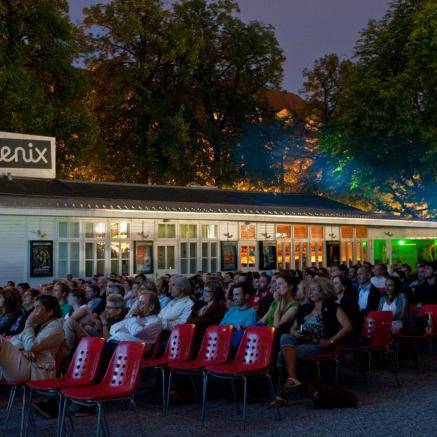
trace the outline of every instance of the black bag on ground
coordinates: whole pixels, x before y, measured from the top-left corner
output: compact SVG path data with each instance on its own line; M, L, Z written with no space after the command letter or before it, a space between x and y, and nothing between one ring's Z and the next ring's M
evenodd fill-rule
M309 386L309 395L311 399L316 407L328 409L333 408L355 408L358 404L358 400L357 396L340 385L334 384L327 384L320 382L316 382Z

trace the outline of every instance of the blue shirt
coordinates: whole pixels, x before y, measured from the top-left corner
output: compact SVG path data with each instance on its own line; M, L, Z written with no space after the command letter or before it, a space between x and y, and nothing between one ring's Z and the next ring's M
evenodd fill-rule
M245 327L249 326L254 325L257 319L257 315L255 310L251 307L244 309L240 309L240 307L232 307L226 312L224 317L220 323L220 325L231 325L235 327L241 327L241 326Z
M358 304L361 311L363 311L367 308L368 300L369 295L372 284L369 282L367 284L363 284L359 286L359 291Z

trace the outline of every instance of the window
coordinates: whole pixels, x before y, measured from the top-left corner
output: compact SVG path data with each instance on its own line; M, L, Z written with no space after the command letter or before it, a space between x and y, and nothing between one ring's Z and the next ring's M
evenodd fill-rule
M367 238L368 234L368 231L367 226L356 226L356 238Z
M255 225L253 224L242 224L244 225L240 225L240 239L243 240L254 240L256 239L255 234Z
M213 242L209 243L204 241L202 244L202 271L212 273L216 273L218 269L218 243Z
M158 224L158 238L175 238L176 235L175 224Z
M72 274L74 276L79 276L79 242L59 242L58 247L58 270L57 275L60 277L66 277L68 274Z
M353 227L351 226L341 226L341 238L346 239L353 238Z
M111 273L115 273L123 275L129 275L130 267L130 242L111 242Z
M322 266L323 260L323 251L322 242L313 242L313 240L310 244L311 258L311 265L314 266Z
M157 248L158 262L158 269L165 270L171 270L175 269L175 246L158 246Z
M323 226L310 226L310 233L311 239L323 239Z
M342 242L341 243L341 262L349 265L353 263L353 242L351 241L344 241Z
M96 239L104 239L106 234L106 224L104 223L98 223L86 222L85 225L85 238Z
M85 276L90 277L96 274L100 274L104 275L105 271L105 242L85 242Z
M308 237L308 226L306 225L295 225L293 226L294 230L294 238L297 239L307 239Z
M197 225L195 224L181 224L180 227L180 238L183 239L196 239L197 237Z
M196 273L197 269L197 243L190 243L184 242L180 244L181 254L180 253L181 273L184 274L188 274L188 273L192 274Z
M291 237L291 225L277 225L276 228L276 238L281 239L290 239Z
M255 245L244 245L240 246L240 265L243 267L255 267Z
M130 230L129 229L130 227L128 222L121 222L117 223L111 223L110 226L110 233L111 239L124 239L129 238L130 234Z
M201 227L201 235L202 239L217 239L218 237L218 225L202 224Z
M59 222L59 226L58 229L59 233L59 237L60 239L65 238L79 238L79 222Z

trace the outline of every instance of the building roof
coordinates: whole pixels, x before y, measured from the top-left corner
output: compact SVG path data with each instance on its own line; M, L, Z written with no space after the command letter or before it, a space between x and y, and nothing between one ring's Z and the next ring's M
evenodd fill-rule
M100 209L191 212L231 213L311 216L361 218L388 218L380 214L368 213L321 196L307 193L281 193L226 190L203 187L184 187L115 183L92 182L23 178L1 178L0 183L0 207L56 208L65 209Z

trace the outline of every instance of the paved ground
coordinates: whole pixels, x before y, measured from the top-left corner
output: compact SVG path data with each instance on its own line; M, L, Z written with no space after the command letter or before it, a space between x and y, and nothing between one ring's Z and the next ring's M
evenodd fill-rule
M392 375L384 370L375 370L369 394L358 376L346 372L349 387L360 397L359 407L355 409L320 410L314 408L311 402L304 400L281 409L282 420L277 422L273 411L266 401L249 404L246 429L244 431L240 418L236 413L235 404L224 400L213 400L208 404L207 423L203 427L200 422L199 407L196 403L172 406L168 417L162 417L158 395L140 394L137 399L140 413L146 435L159 436L268 436L363 436L367 437L388 436L437 436L437 369L431 376L412 370L401 370L400 375L402 387L396 388ZM133 413L121 405L108 407L107 417L112 436L120 437L125 436L133 437L141 435ZM95 417L75 418L75 437L91 436L95 434ZM29 436L47 436L54 435L56 421L37 418L37 427L30 430ZM0 422L0 436L18 436L19 411L16 403L13 416L8 423ZM433 366L437 367L437 359Z

